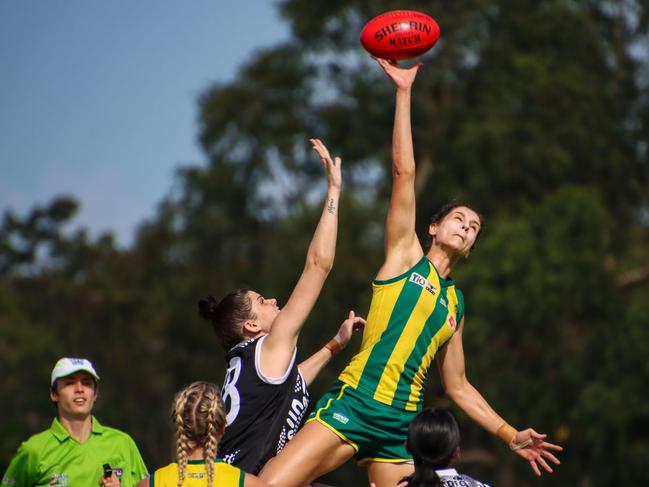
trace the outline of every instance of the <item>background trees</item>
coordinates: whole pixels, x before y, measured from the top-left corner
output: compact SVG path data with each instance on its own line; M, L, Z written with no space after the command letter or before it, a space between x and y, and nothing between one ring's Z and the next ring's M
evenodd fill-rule
M369 303L370 281L382 260L382 234L389 187L389 154L394 95L390 83L359 46L358 34L367 19L390 8L423 9L439 21L443 38L424 60L413 94L413 122L418 171L418 225L424 237L428 215L449 198L465 199L484 213L487 225L468 266L462 265L455 276L467 298L466 352L469 377L500 413L520 428L530 423L567 447L551 485L610 485L614 480L641 485L649 480L643 461L648 455L649 396L645 393L649 344L649 167L647 159L649 104L647 93L647 6L645 2L489 0L438 2L285 0L278 5L294 33L289 42L255 54L231 83L209 86L199 101L204 164L179 168L173 193L161 201L156 218L142 224L132 249L117 250L108 234L94 241L65 226L79 204L69 197L58 198L21 219L6 212L0 231L0 389L4 420L0 427L0 469L6 465L20 440L48 425L52 412L45 395L50 367L61 355L89 355L99 366L103 377L98 414L103 421L133 433L150 468L167 462L171 455L167 410L174 391L193 379L222 380L225 362L208 324L197 319L194 302L207 291L217 296L246 283L283 303L298 276L317 217L324 185L320 166L308 148L308 137L318 136L344 158L345 181L336 264L320 300L302 335L300 352L304 357L321 346L352 307L364 315ZM498 486L537 485L526 465L460 415L465 451L463 468ZM319 378L312 391L317 399L355 351L354 342ZM364 471L348 466L326 478L337 485L362 485ZM432 371L427 402L446 404L436 373Z

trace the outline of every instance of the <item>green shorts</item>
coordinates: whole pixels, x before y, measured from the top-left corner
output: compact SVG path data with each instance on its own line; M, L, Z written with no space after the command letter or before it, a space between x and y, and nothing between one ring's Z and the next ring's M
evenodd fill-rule
M341 382L337 382L318 402L308 421L317 421L332 431L356 450L355 458L358 463L377 462L404 463L412 461L412 456L406 451L405 444L409 424L417 413L416 411L407 411L383 404L370 397L363 395L353 388Z

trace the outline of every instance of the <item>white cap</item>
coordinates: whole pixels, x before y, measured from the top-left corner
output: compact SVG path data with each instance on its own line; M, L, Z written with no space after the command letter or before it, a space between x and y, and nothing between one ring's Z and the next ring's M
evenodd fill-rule
M70 375L79 371L84 371L91 374L98 382L100 378L90 361L84 358L60 358L55 365L51 374L51 386L53 386L56 380Z

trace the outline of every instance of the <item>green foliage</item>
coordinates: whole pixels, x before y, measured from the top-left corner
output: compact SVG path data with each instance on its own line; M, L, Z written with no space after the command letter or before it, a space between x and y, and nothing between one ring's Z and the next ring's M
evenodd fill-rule
M301 358L322 347L351 309L365 316L370 301L370 282L382 261L383 224L388 200L393 91L389 81L359 47L358 35L366 20L382 11L401 8L425 10L440 22L443 38L425 58L413 91L413 129L418 168L418 228L425 237L429 215L451 197L467 201L487 217L482 237L469 261L460 265L455 276L468 302L465 344L468 377L501 414L517 427L533 426L567 448L552 479L536 480L525 464L459 413L466 456L461 468L499 486L646 484L648 401L646 389L649 318L649 230L646 217L649 200L647 57L647 24L647 2L487 0L425 2L337 0L284 0L278 7L294 33L287 43L256 52L231 83L209 86L199 100L199 137L206 157L205 165L179 168L173 192L160 203L156 218L141 225L132 249L118 250L109 234L92 241L84 231L68 228L79 204L67 196L37 207L24 219L7 212L0 228L0 366L0 392L5 420L0 429L0 471L22 439L48 426L53 410L47 399L47 380L52 364L63 355L85 355L95 361L103 377L97 413L104 422L132 432L152 469L169 461L172 456L168 411L174 392L192 380L222 381L225 362L209 324L196 317L196 300L209 292L218 298L235 287L249 286L284 303L301 272L307 247L321 209L324 181L319 163L308 147L308 137L321 137L335 154L343 155L344 187L335 267L300 338ZM354 353L355 341L326 369L311 389L315 401ZM365 484L365 472L349 464L324 479L336 485ZM434 370L426 397L428 402L447 404Z

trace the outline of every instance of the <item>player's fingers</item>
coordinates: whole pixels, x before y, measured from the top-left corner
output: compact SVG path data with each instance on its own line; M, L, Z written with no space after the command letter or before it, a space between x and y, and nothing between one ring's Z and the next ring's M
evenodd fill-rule
M359 317L356 317L354 321L353 328L355 330L361 329L365 327L366 322L363 318Z
M548 449L558 451L563 451L563 447L559 445L554 444L547 442L542 442L540 446L545 449Z
M342 160L339 156L336 156L334 159L334 166L336 166L340 167Z
M332 162L328 153L325 148L324 150L318 147L314 146L314 149L317 153L325 169L327 169L330 164L333 165L333 162Z
M553 462L558 465L561 463L560 460L551 453L545 450L543 450L540 454L547 458Z
M529 427L530 436L531 438L538 439L545 439L547 436L547 434L541 434L535 431L534 429L530 428Z
M537 476L541 476L541 472L536 463L535 460L530 460L530 464L533 470Z
M311 144L314 149L319 154L327 154L328 156L328 152L325 145L324 144L320 139L314 138L315 139L310 139Z
M320 156L321 151L320 147L318 143L319 141L316 139L309 139L309 140L314 151Z
M548 465L544 458L540 456L540 457L537 458L537 460L545 470L551 473L553 472L552 468Z
M376 57L374 58L383 69L385 69L389 67L389 63L386 59L380 58L376 58Z

